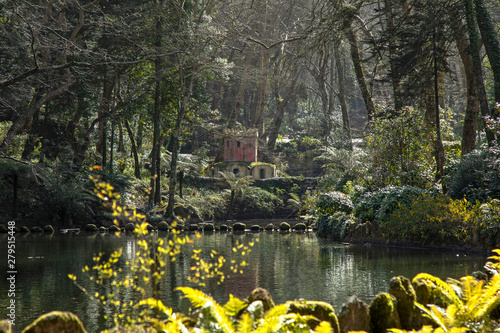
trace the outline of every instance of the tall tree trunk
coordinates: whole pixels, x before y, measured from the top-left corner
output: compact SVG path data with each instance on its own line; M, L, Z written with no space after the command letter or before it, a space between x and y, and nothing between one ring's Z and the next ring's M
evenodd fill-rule
M401 83L396 69L396 64L390 59L390 67L392 84L393 90L394 105L396 111L400 110L403 106L402 93ZM393 34L395 31L395 26L392 0L384 0L385 6L385 10L387 21L388 29L390 34ZM395 56L397 51L396 42L394 38L389 38L389 54L392 59Z
M154 62L155 70L155 75L156 83L155 81L154 99L153 122L153 138L151 156L151 170L150 186L151 190L149 200L150 207L160 203L160 187L161 181L160 154L160 124L161 102L161 90L160 70L161 62L159 57L157 57ZM155 39L156 52L160 52L161 42L161 18L156 16L156 41Z
M228 129L233 129L236 125L237 119L244 100L246 87L248 82L248 75L253 56L253 47L251 44L248 48L248 52L246 57L246 61L244 66L243 75L238 93L236 97L236 101L235 106L229 119L228 125Z
M482 117L485 117L490 115L489 105L488 104L486 91L484 86L484 82L482 70L482 63L480 53L481 44L480 41L479 33L476 26L476 19L474 13L473 0L463 0L466 20L467 32L469 36L470 44L469 52L471 56L474 74L475 76L476 86L478 90L478 95ZM487 128L485 129L487 141L491 144L495 140L495 136L493 132Z
M109 77L108 71L106 68L103 77L103 90L98 113L98 117L100 120L98 124L98 134L99 140L97 145L98 151L101 155L101 166L105 169L107 162L107 124L109 115L110 105L111 98L114 85L113 79Z
M437 181L442 183L442 188L444 193L446 193L446 186L444 182L444 173L445 153L444 149L441 134L440 122L440 118L439 87L439 82L440 72L438 67L437 50L437 37L436 28L434 28L434 38L433 42L434 60L433 58L434 66L434 87L435 115L436 137L436 164L437 168L436 179Z
M366 81L363 68L360 57L357 38L351 26L346 30L346 36L349 41L350 45L350 51L356 75L356 78L364 100L367 113L367 117L368 121L373 120L375 113L375 107L370 93Z
M335 42L334 49L334 54L335 60L338 79L338 96L341 108L343 123L343 140L342 144L347 148L351 150L353 149L352 142L351 131L347 103L346 99L344 75L344 68L341 59L341 54L340 50L341 44L341 40L339 39Z
M493 73L494 81L494 95L496 103L500 103L500 40L499 42L495 26L487 9L483 0L474 0L475 9L477 21L488 58ZM494 119L499 116L497 108L492 108L491 115Z
M479 90L479 86L481 85L484 91L484 86L483 82L477 82L474 71L473 58L470 51L471 46L465 34L465 28L461 20L455 12L452 18L452 27L454 31L454 36L465 73L466 97L467 101L463 126L461 149L462 156L466 155L476 148L476 133L478 126L478 119L480 111Z
M166 212L166 217L173 220L175 219L174 211L177 176L176 178L177 170L178 156L180 144L180 138L182 123L189 109L189 100L192 94L195 79L192 77L186 77L187 72L185 74L182 68L179 72L181 91L183 96L177 116L172 138L172 151L169 175L169 191L168 204Z
M138 154L136 145L133 133L127 120L124 120L124 124L130 140L131 144L131 150L133 155L134 161L134 175L138 180L140 177L140 168Z
M267 138L267 151L271 152L274 150L277 138L279 133L279 129L281 126L285 112L286 105L287 105L294 90L297 81L297 77L290 83L290 87L284 99L279 102L276 112L271 123L264 136Z

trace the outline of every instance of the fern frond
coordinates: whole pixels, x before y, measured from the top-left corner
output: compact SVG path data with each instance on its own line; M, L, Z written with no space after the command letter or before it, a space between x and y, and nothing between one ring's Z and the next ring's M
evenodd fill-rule
M254 323L249 313L244 313L241 318L237 325L237 332L240 333L248 333L252 331L253 329L253 325Z
M234 326L232 321L231 321L226 313L224 308L220 305L211 297L205 294L199 290L187 287L179 287L175 289L181 291L186 295L184 297L189 299L194 307L205 307L210 309L210 313L221 328L225 333L234 333Z
M485 287L480 292L480 297L474 299L474 304L467 304L469 308L473 309L471 313L472 319L478 321L483 320L486 316L490 314L492 310L496 308L500 303L500 275L495 275Z
M230 298L228 302L224 305L224 308L227 314L231 316L236 317L248 304L244 301L240 300L239 298L235 297L231 294L230 293Z
M448 332L447 325L447 321L443 312L439 310L439 308L433 305L430 306L430 310L425 307L417 302L415 302L415 305L429 317L441 328L442 328L444 332Z
M170 317L172 314L172 309L169 308L164 305L161 300L160 300L153 298L150 298L142 300L135 305L135 307L146 305L153 309L156 309L161 312L166 314Z
M452 286L451 285L432 275L425 273L421 273L414 277L413 282L414 282L419 279L421 279L434 283L439 290L443 293L450 298L450 300L454 303L457 308L461 308L463 307L463 303L456 293Z
M330 333L332 332L332 328L330 323L326 321L323 321L315 328L314 333ZM356 332L352 332L350 333L354 333Z

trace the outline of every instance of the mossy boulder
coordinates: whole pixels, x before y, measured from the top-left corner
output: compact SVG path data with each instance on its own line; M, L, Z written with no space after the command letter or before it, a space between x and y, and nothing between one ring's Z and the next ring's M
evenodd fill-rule
M31 232L34 233L42 233L43 231L43 229L39 226L35 226L31 228Z
M420 304L426 305L429 304L434 304L440 307L445 309L452 304L452 300L447 296L431 282L423 279L418 279L412 284L416 294L416 301Z
M279 225L279 229L282 231L289 231L291 228L290 224L286 222L281 222Z
M99 230L102 234L103 233L107 232L108 230L106 227L102 226L99 228Z
M189 224L187 230L188 231L198 231L199 229L199 228L198 224Z
M154 231L154 226L152 224L148 223L147 222L146 229L150 232Z
M7 233L8 229L6 225L2 224L0 224L0 233Z
M224 224L220 226L220 231L224 231L225 232L230 230L230 227L228 225Z
M275 306L275 304L270 293L266 289L262 288L258 288L254 289L251 293L245 300L246 303L250 304L256 301L262 301L265 313Z
M266 225L264 229L267 231L273 231L275 228L274 224L270 223Z
M113 224L114 225L111 225L108 229L109 232L119 232L120 230L121 229L117 226Z
M62 332L83 333L87 333L80 319L74 314L70 312L53 311L49 313L42 315L31 324L22 331L22 333L41 333Z
M294 301L285 303L288 307L288 313L294 313L299 314L305 316L312 316L318 319L316 320L308 320L308 324L313 330L320 322L325 321L329 322L331 326L334 333L340 333L340 329L338 319L335 313L334 309L331 304L325 302L319 301Z
M10 321L8 320L1 320L0 323L0 333L12 333L12 325Z
M240 222L236 222L238 223L233 224L232 228L234 232L235 231L245 231L246 229L246 224Z
M298 223L293 226L293 230L298 231L303 231L307 230L307 226L303 223Z
M341 332L344 333L352 331L362 331L369 332L371 329L370 314L368 306L366 303L360 300L356 296L352 296L347 299L346 303L344 303L338 316L339 324Z
M212 223L206 223L204 224L203 225L203 231L214 231L215 229L215 225Z
M257 232L261 231L261 227L258 225L251 225L250 228L251 231Z
M397 301L395 297L388 293L379 293L371 303L369 307L370 316L372 327L372 333L384 333L390 328L394 328L401 329L401 325L397 308Z
M167 222L166 221L162 221L158 223L157 227L159 231L169 231L169 226Z
M419 329L421 326L421 320L420 311L417 311L415 303L417 297L414 289L409 279L408 278L401 276L391 278L389 285L389 293L395 297L397 301L397 308L402 328L406 330Z
M50 234L54 233L54 229L52 225L46 225L43 227L43 231L44 233L48 233Z
M130 222L125 225L125 230L129 232L133 232L135 229L135 224Z
M21 234L22 233L26 233L30 232L30 231L29 227L25 226L21 226L19 230Z
M85 231L90 232L98 232L99 230L99 228L94 224L86 224L84 228Z

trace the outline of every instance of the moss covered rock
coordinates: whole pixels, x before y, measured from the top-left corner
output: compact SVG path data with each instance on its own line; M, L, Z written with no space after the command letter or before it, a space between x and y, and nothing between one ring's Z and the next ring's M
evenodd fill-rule
M99 230L102 234L103 233L107 232L108 230L106 227L102 226L99 228Z
M397 301L397 308L402 328L406 330L417 329L421 327L420 311L416 311L415 301L417 297L414 289L409 279L401 276L391 278L389 285L389 293L395 297Z
M246 229L246 224L240 222L236 222L238 223L233 224L232 228L234 232L235 231L245 231Z
M452 300L437 288L432 282L422 279L418 279L412 283L416 294L416 299L418 303L425 305L430 304L434 304L440 307L445 309L452 304Z
M99 230L99 228L94 224L87 224L86 226L85 224L84 230L88 232L98 232Z
M42 228L38 226L35 226L31 228L31 232L34 233L39 233L43 232L43 229Z
M148 223L147 223L146 227L149 232L150 232L154 231L154 226L152 224Z
M246 299L245 301L249 304L259 300L262 301L263 307L264 307L264 311L267 312L267 311L275 306L275 304L270 293L265 289L263 288L255 288L251 293Z
M325 321L329 322L331 326L334 333L340 333L340 329L338 319L335 313L334 309L331 304L325 302L319 301L294 301L285 303L288 307L288 313L296 313L304 316L309 315L318 319L316 320L309 320L308 324L313 330L320 322Z
M291 228L290 224L286 222L281 222L279 225L279 229L282 231L289 231Z
M229 231L230 229L230 227L228 225L224 224L220 226L220 231Z
M26 226L21 226L19 231L22 233L26 233L30 232L30 229Z
M199 229L199 228L198 224L189 224L187 230L190 231L198 231Z
M133 232L135 229L135 224L130 222L131 223L127 223L125 226L125 230L129 232Z
M368 306L366 303L360 300L355 296L350 296L347 300L343 305L338 317L340 329L341 332L344 333L352 331L362 331L369 332L371 329L370 314Z
M273 231L275 228L274 224L270 223L266 225L264 229L267 231Z
M87 333L82 323L78 317L74 314L70 312L53 311L49 313L42 315L31 324L22 331L22 333L43 333L62 332L83 333Z
M43 227L43 231L44 233L48 233L50 234L54 233L54 227L53 229L52 225L46 225Z
M261 227L258 225L251 225L250 228L251 231L257 232L261 231Z
M169 226L167 222L166 221L162 221L158 223L157 227L159 231L169 231Z
M298 231L303 231L307 230L307 226L303 223L298 223L293 226L293 230Z
M109 232L119 232L120 230L121 229L117 226L113 224L114 225L111 225L108 229Z
M215 229L215 225L212 223L205 223L203 226L203 231L214 231Z
M6 225L2 224L0 224L0 233L7 233L8 229Z
M397 308L397 301L394 296L388 293L379 293L371 303L369 307L370 317L372 328L372 333L384 333L390 328L396 328L401 329L401 325Z

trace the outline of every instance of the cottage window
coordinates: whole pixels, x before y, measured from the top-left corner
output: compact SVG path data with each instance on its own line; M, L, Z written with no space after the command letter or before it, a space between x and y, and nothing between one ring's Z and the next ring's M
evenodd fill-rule
M240 148L241 146L241 142L239 141L237 141L237 148Z

